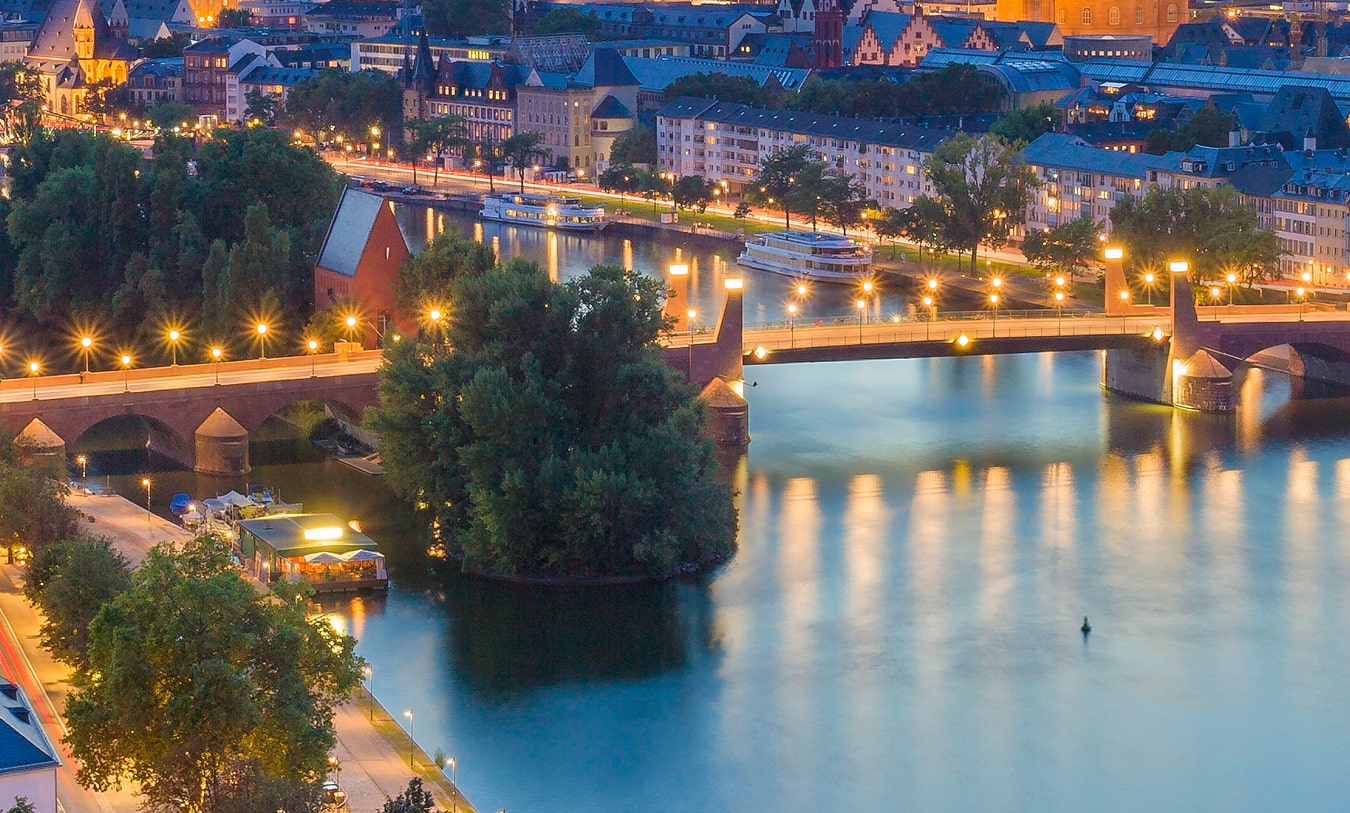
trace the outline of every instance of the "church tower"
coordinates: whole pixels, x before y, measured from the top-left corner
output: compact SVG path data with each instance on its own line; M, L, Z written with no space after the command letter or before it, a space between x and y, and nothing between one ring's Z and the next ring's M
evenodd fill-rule
M844 14L838 4L838 0L820 0L815 13L813 43L814 56L813 67L817 69L842 67L842 41Z
M427 98L435 94L437 70L426 33L422 31L420 35L414 63L405 74L403 96L404 122L427 119Z
M77 7L75 16L72 24L75 55L82 63L86 63L94 59L95 47L95 26L89 6L84 2L80 2Z

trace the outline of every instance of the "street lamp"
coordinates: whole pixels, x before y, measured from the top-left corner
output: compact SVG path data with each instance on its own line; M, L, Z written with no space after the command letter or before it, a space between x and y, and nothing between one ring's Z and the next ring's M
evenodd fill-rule
M132 359L130 355L126 354L121 354L120 361L124 371L124 392L129 392L129 370L132 363Z
M374 703L372 687L373 685L373 669L371 665L367 664L362 668L363 675L366 681L367 686L369 718L373 724L373 709Z
M315 355L318 349L319 344L317 340L309 339L307 342L307 347L311 360L311 377L316 377L316 368Z
M457 813L457 801L459 793L457 785L457 762L456 757L452 756L447 759L447 764L451 771L452 795L452 813Z
M1143 277L1147 294L1147 299L1148 305L1152 305L1151 297L1152 295L1153 286L1156 280L1156 277L1154 273L1150 271L1145 273Z
M177 365L176 354L177 345L182 336L179 330L175 329L171 329L168 334L168 336L171 346L171 355L172 361L171 366L176 367Z
M688 380L692 382L693 378L692 357L692 351L694 327L694 322L697 316L697 311L690 308L687 312L688 345L687 349L688 357L687 369L688 375Z
M83 480L87 478L87 457L84 455L77 455L76 461L81 469L81 479Z
M989 296L989 300L993 313L992 331L993 337L997 338L997 318L999 299L999 293L991 293Z
M1299 308L1298 321L1302 322L1304 318L1304 308L1306 301L1306 289L1302 287L1298 287L1295 292L1298 299L1300 307Z
M1062 336L1062 310L1065 300L1065 294L1061 291L1056 291L1054 296L1057 313L1057 334Z
M344 322L347 329L347 335L348 341L354 341L353 336L358 323L358 318L354 315L349 315L345 318Z
M1237 274L1230 272L1226 275L1226 279L1228 286L1228 303L1231 309L1234 303L1235 286L1237 281Z
M211 348L211 357L215 372L215 384L219 386L219 364L222 360L223 354L223 349L217 346Z
M40 372L40 362L34 360L29 362L29 372L33 379L33 399L37 400L37 378Z
M81 351L84 357L84 371L86 375L90 372L90 355L92 351L93 340L92 337L86 335L80 339Z
M795 320L798 308L795 303L790 303L787 308L789 315L790 343L790 348L795 347Z
M929 317L925 324L925 340L930 340L931 325L935 319L936 312L935 303L935 298L931 295L925 295L922 300L924 306L929 309Z
M148 478L142 478L142 484L145 489L146 495L147 523L148 525L152 525L151 489L152 481Z
M858 312L858 328L859 340L860 346L863 342L863 321L865 312L866 304L863 299L858 299L854 302Z
M268 327L265 323L259 322L255 327L258 338L260 349L260 360L265 360L265 342L267 337Z
M410 768L415 767L414 762L414 753L415 747L412 730L413 722L413 711L409 709L404 711L404 715L408 722Z

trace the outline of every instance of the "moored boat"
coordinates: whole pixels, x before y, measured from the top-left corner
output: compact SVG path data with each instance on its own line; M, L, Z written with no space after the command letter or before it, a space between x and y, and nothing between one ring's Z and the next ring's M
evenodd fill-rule
M600 206L583 206L579 198L544 194L497 193L485 195L479 214L483 219L566 230L598 232L606 226L604 208Z
M857 282L871 277L873 272L871 248L846 237L833 234L791 230L768 233L747 239L744 250L738 257L738 263L747 267L804 279L827 282Z
M189 494L181 492L173 494L169 507L170 512L176 516L181 516L190 511L193 501Z

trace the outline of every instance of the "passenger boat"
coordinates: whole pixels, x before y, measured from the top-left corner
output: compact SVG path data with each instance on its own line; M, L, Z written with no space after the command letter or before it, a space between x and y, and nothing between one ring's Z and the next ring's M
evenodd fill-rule
M599 232L606 226L604 208L600 206L583 206L579 198L544 194L497 193L486 195L479 213L483 219L566 230Z
M178 516L188 513L193 502L189 494L181 492L173 494L171 499L170 506L171 513Z
M747 267L804 279L828 282L854 282L871 277L873 270L871 248L843 236L823 233L791 230L764 234L747 239L745 248L738 258L738 263Z

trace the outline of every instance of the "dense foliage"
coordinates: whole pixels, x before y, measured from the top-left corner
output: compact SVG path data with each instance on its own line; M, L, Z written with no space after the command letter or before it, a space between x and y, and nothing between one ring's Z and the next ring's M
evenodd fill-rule
M100 338L93 360L96 366L119 346L143 345L134 355L138 365L169 351L161 337L169 323L194 325L189 342L218 341L229 346L249 317L263 314L297 328L310 309L313 259L336 204L337 184L333 171L310 151L293 146L284 133L263 129L221 130L196 148L192 139L166 135L157 140L154 159L147 165L138 150L114 139L67 130L41 134L10 153L11 200L0 204L8 228L0 238L0 296L17 315L50 335L88 331ZM178 348L190 358L201 354L190 343Z
M77 669L86 666L89 625L102 607L131 587L130 563L115 549L107 538L77 537L39 549L28 563L24 592L30 602L41 609L44 619L39 633L42 646L51 652L54 658Z
M127 779L138 782L146 810L209 812L277 808L278 801L307 798L306 788L324 775L334 738L332 716L337 703L359 683L360 674L351 639L320 620L305 618L303 592L283 588L278 599L261 595L227 563L228 545L216 537L202 537L174 549L156 546L133 577L133 586L99 611L89 629L88 661L67 706L68 743L79 764L80 783L99 790L117 787Z
M454 353L406 341L390 349L380 375L379 404L366 421L379 437L390 485L403 497L429 507L441 540L467 571L545 577L671 576L684 563L706 566L726 556L734 545L735 518L728 486L720 480L711 442L703 435L703 410L695 395L660 358L656 343L663 327L661 283L620 267L596 266L585 276L557 286L532 263L516 260L484 269L475 260L454 266L447 340Z
M533 34L537 36L577 33L585 34L589 40L600 39L601 22L594 12L585 11L567 6L556 6L540 17L533 27Z
M611 163L648 164L653 166L658 160L657 141L655 129L638 122L630 130L615 138L609 159Z
M745 76L731 76L724 73L715 72L690 74L677 79L663 90L663 98L666 103L682 96L715 99L726 102L746 104L754 107L777 108L782 106L782 97L780 92L761 86L757 81Z
M1160 128L1147 133L1145 151L1157 155L1162 155L1169 151L1185 152L1197 145L1216 147L1227 146L1230 132L1235 125L1236 119L1232 113L1220 110L1207 103L1174 129Z
M460 38L477 35L510 33L512 28L511 20L513 0L427 0L422 6L427 33L433 35Z
M1114 207L1111 217L1113 241L1124 247L1127 266L1133 270L1161 270L1169 260L1182 259L1189 261L1191 278L1197 280L1219 279L1234 272L1245 285L1274 276L1283 253L1275 232L1260 227L1254 207L1243 202L1239 194L1230 187L1198 187L1187 190L1172 188L1154 188L1141 198L1127 196Z
M937 145L927 164L926 171L934 189L932 199L944 213L941 243L957 252L970 254L972 275L976 274L978 249L981 244L996 249L1005 244L1011 231L1025 219L1026 206L1032 190L1039 182L1029 167L1017 161L1015 146L1008 145L992 134L975 137L959 134Z
M314 136L317 141L331 142L339 139L347 143L364 143L371 138L371 126L379 126L382 133L397 134L402 114L402 92L397 80L381 72L371 71L350 72L339 69L322 71L316 78L301 81L287 94L284 109L277 118L287 126Z
M1022 253L1033 266L1045 270L1054 270L1068 273L1071 280L1076 273L1089 267L1098 260L1101 246L1098 238L1102 230L1101 225L1088 213L1076 219L1063 222L1046 230L1030 231L1022 244Z
M1054 131L1061 118L1053 103L1047 101L1033 105L1021 107L1007 112L996 121L990 131L1008 144L1030 143L1043 134Z
M46 476L29 464L30 450L10 442L0 442L0 543L5 549L5 561L12 562L16 551L21 547L31 551L40 551L46 547L75 536L79 526L79 514L66 503L67 488L64 484Z
M785 228L791 228L791 218L794 213L804 217L813 227L822 218L845 231L861 223L861 214L867 206L865 187L852 175L841 173L823 161L815 159L810 146L804 144L781 150L761 163L758 174L747 190L747 198L750 202L783 212Z

